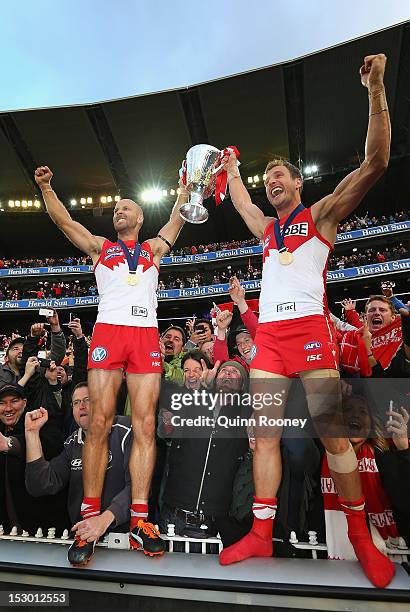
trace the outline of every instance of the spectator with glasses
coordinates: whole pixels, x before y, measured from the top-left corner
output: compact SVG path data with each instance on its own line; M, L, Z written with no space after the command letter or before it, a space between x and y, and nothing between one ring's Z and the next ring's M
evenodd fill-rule
M107 531L128 532L130 516L129 510L131 495L128 464L132 440L130 418L117 415L114 420L109 438L108 464L105 476L100 515L94 516L82 521L79 528L76 523L81 520L80 512L83 495L82 468L82 454L89 423L89 399L87 382L76 384L72 396L73 416L78 427L75 432L65 440L63 451L48 462L44 457L39 433L48 420L48 412L43 407L27 413L25 419L26 455L26 468L25 479L27 491L34 497L54 495L68 486L68 512L74 530L84 540L97 540Z

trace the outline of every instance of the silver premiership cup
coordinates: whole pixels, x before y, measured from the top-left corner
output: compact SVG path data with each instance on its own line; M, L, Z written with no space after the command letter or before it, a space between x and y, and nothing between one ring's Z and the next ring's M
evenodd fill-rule
M208 212L202 204L203 200L211 196L215 189L217 171L220 164L220 150L210 145L201 144L191 147L188 151L186 157L186 187L190 194L190 198L188 202L180 207L180 215L185 221L196 224L204 223L208 218Z

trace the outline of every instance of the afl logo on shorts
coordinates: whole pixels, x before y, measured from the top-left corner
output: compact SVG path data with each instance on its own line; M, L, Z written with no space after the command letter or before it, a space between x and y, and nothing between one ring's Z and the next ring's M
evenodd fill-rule
M251 349L250 360L254 360L252 359L256 356L257 350L257 348L255 344L254 344Z
M96 362L100 362L104 360L107 356L108 352L104 347L98 346L93 349L91 357L92 361Z
M322 344L318 341L312 341L304 345L304 350L315 350L321 348Z

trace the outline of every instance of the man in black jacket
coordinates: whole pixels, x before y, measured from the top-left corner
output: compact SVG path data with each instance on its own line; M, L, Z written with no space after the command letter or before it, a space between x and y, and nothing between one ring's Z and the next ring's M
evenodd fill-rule
M66 508L66 493L63 491L51 499L47 497L34 498L26 491L25 482L25 458L24 415L27 401L24 396L24 389L18 385L4 385L0 390L0 522L7 531L15 525L21 534L22 529L33 535L40 526L46 534L48 528L55 527L60 534L69 524ZM55 423L51 422L42 430L41 439L45 457L50 460L61 451L63 444L62 432L55 427Z
M207 406L182 407L171 415L169 410L170 406L160 418L164 417L163 435L173 436L169 457L169 468L163 498L165 503L162 508L160 520L161 532L166 532L168 523L174 524L176 533L199 537L214 536L219 532L224 542L226 521L231 503L233 481L242 459L248 448L248 440L245 426L235 424L226 428L225 423L235 423L236 417L244 417L241 406L221 401L212 413ZM195 351L183 357L182 364L185 380L185 388L175 387L175 397L187 392L192 392L211 386L211 371L215 377L216 369L208 371L208 363L201 353ZM246 387L248 375L242 365L234 361L227 361L220 367L215 380L215 392L239 393ZM204 417L203 425L191 427L179 427L184 418L194 418L199 416ZM167 394L163 399L165 409L167 402Z
M73 414L77 427L76 431L65 440L63 452L49 461L44 458L40 435L48 420L48 413L43 407L27 413L25 419L25 431L27 452L26 459L26 486L29 493L35 497L43 495L53 496L68 485L68 510L72 525L81 520L80 512L83 495L82 470L82 453L89 420L89 403L87 382L82 382L75 387L72 398ZM109 456L102 498L102 514L85 520L77 530L83 539L94 537L95 542L108 530L128 532L129 523L130 489L130 477L128 467L129 456L132 442L131 425L128 417L117 416L114 421L109 438Z

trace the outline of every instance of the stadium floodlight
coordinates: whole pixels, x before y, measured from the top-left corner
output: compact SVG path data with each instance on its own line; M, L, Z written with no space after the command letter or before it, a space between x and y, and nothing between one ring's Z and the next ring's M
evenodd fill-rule
M318 171L318 166L316 165L312 165L311 168L311 172L313 173L317 173Z
M116 203L117 202L120 201L121 197L118 195L116 195L114 199Z
M165 189L163 189L162 192L162 196L166 196L168 195L168 191Z
M253 182L256 183L258 183L260 179L258 175L255 175L253 178Z
M27 205L27 200L23 200L22 202L22 206L23 208L27 208L28 204Z
M18 207L20 207L21 203L19 200L16 200L15 202L15 206Z
M100 203L104 204L107 203L107 197L105 196L101 196L100 199Z
M28 200L28 207L33 207L33 202L32 200Z
M162 191L162 190L156 188L152 188L150 189L144 190L141 194L141 200L145 203L155 203L159 202L163 198Z
M174 196L176 192L175 193L175 189L171 189L170 191L170 195L173 196Z
M252 176L248 176L247 179L248 184L252 184L253 182L253 178Z
M82 197L80 200L80 202L82 205L86 203L86 198Z
M35 200L34 203L34 207L39 208L40 208L41 204L39 200Z
M87 197L87 202L88 204L92 204L93 202L93 198L91 197Z
M15 205L14 200L9 200L8 205L10 208L14 208Z
M112 196L107 196L107 203L111 203L112 201Z
M304 169L304 174L306 175L310 175L312 173L312 169L311 166L306 166Z
M77 204L77 200L75 199L71 199L70 203L72 207L73 206L76 206Z

